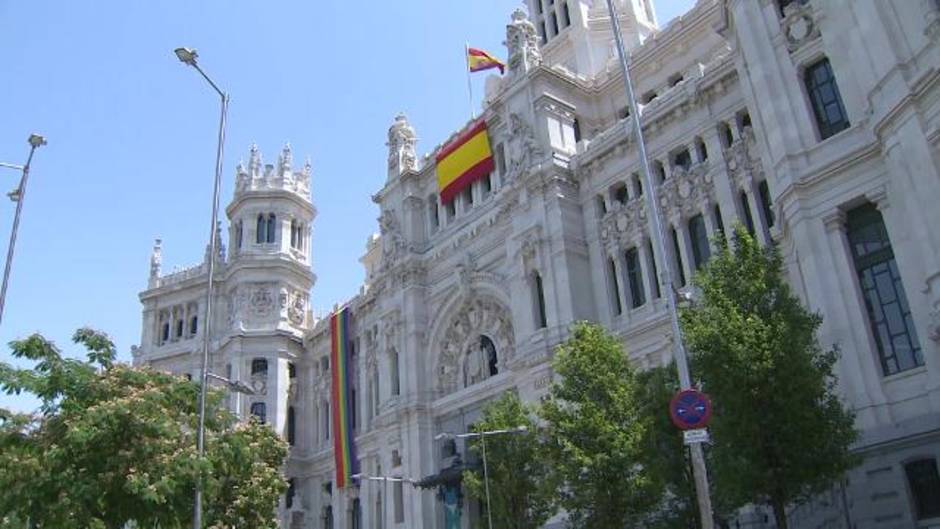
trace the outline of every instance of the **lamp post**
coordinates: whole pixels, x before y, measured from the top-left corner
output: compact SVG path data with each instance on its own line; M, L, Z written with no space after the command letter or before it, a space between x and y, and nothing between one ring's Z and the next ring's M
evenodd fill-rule
M209 232L209 251L207 267L206 308L205 314L204 337L200 377L199 414L197 432L197 453L200 460L204 455L205 420L207 383L210 376L208 369L209 351L211 336L214 269L217 250L216 228L218 220L219 198L221 183L224 141L226 117L229 98L200 67L197 62L198 55L195 49L177 48L174 52L181 62L196 69L220 97L221 107L218 135L215 172L213 190L210 227ZM202 529L202 481L197 478L195 489L193 519L193 529Z
M22 166L6 163L0 163L0 167L4 167L21 171L21 177L18 187L9 193L8 197L17 204L15 212L5 264L2 282L0 289L0 322L2 322L3 314L16 241L21 214L26 194L26 189L31 163L35 150L47 143L43 136L36 134L31 134L28 139L30 150L26 163Z
M606 0L615 40L626 93L632 118L632 124L643 174L648 213L652 223L652 239L657 253L665 258L665 233L663 229L656 188L653 181L641 126L639 105L636 100L629 69L628 60L624 46L618 17L612 0ZM691 380L689 366L679 323L676 295L673 285L672 273L668 265L659 268L663 284L663 292L667 301L675 347L674 354L677 366L681 389L691 389ZM690 447L694 479L702 529L713 529L712 510L707 473L702 446L698 443L693 443ZM626 132L630 133L629 124Z
M482 449L482 458L484 478L484 485L486 501L488 528L493 529L491 509L487 462L486 449L486 437L494 435L523 433L527 431L527 426L520 426L512 429L507 429L493 430L481 432L470 432L462 434L455 434L446 432L436 435L433 439L438 440L447 438L458 439L474 438L476 437L480 438Z

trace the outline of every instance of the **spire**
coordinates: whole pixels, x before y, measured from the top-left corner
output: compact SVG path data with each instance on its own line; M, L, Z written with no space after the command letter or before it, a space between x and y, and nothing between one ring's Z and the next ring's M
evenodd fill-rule
M292 170L293 160L291 147L288 141L283 148L279 156L278 161L279 176L285 177L286 176L291 176Z
M162 239L156 238L152 250L150 261L150 267L149 284L154 287L160 275L162 262Z

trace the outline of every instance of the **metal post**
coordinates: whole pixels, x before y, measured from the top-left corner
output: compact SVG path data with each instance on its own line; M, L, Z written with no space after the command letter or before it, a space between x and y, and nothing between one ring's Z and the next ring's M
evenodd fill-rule
M471 74L469 66L469 44L467 41L465 44L465 52L463 60L465 64L467 79L468 92L470 115L470 119L471 121L475 119L475 115L473 101L473 96L471 78Z
M491 508L489 487L487 463L486 452L486 445L485 441L486 433L480 435L482 447L482 456L484 476L488 524L488 528L493 529Z
M0 287L0 323L2 320L8 286L21 214L26 194L26 187L30 170L31 161L35 151L38 147L46 144L45 139L40 136L34 134L30 136L29 141L31 147L26 164L21 167L21 178L17 189L11 194L11 198L17 202L5 264L2 282L2 287ZM3 164L4 167L11 168L17 168L17 166L10 164Z
M209 375L209 352L211 337L212 310L215 262L217 255L217 245L216 228L218 221L219 197L221 185L226 117L228 104L228 97L203 71L193 60L189 64L195 68L220 96L221 100L221 108L218 134L217 151L209 235L209 251L207 267L206 309L204 323L204 337L201 368L201 378L199 402L199 414L197 430L197 456L200 460L204 457L205 449L205 429L206 397ZM194 496L193 529L202 529L202 478L197 477Z
M618 18L612 0L607 0L607 4L618 53L627 97L632 117L632 123L646 189L645 195L650 218L652 222L652 238L658 254L664 259L666 258L665 240L656 188L653 181L640 121L640 111L635 96ZM677 308L676 293L673 287L672 274L668 261L662 266L658 267L662 280L669 311L675 348L674 352L681 389L691 389L691 381L687 357L680 328ZM703 529L713 529L712 508L707 473L701 444L695 442L690 448L697 499ZM626 128L628 137L630 133L629 123Z

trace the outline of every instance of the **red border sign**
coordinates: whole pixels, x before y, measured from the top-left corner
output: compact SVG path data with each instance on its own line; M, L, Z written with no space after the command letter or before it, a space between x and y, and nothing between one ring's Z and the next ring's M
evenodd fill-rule
M704 428L709 424L712 413L712 406L709 397L705 394L693 389L689 389L681 391L675 395L670 404L669 409L671 419L674 425L681 430L687 430Z

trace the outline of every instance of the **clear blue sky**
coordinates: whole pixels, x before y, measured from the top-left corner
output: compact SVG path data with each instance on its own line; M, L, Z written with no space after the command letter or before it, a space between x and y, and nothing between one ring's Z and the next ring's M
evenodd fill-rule
M34 2L0 1L0 161L23 163L28 150L26 138L33 131L44 134L50 142L36 153L21 226L4 320L0 326L0 359L10 359L5 343L38 330L66 351L79 352L69 341L73 330L85 324L111 333L123 360L130 360L129 347L139 341L141 308L136 294L145 287L153 238L164 239L164 270L200 262L206 242L217 123L217 98L193 70L180 64L171 51L180 45L198 48L202 66L232 97L224 163L223 204L230 199L235 165L254 141L272 163L285 142L291 142L298 166L308 154L313 162L313 200L320 213L314 224L313 265L319 279L312 293L313 306L321 310L355 294L363 276L358 261L368 235L376 230L377 209L369 197L385 183L386 131L397 111L406 112L419 137L419 153L427 152L467 119L463 48L465 40L504 58L505 25L518 2L507 0L373 2L177 0L138 2L119 0ZM654 0L660 24L689 9L695 0ZM5 251L15 205L0 194L0 253ZM17 172L1 169L0 192L5 193L15 187ZM486 74L476 74L473 87L478 101ZM0 403L21 407L30 403L0 395Z

